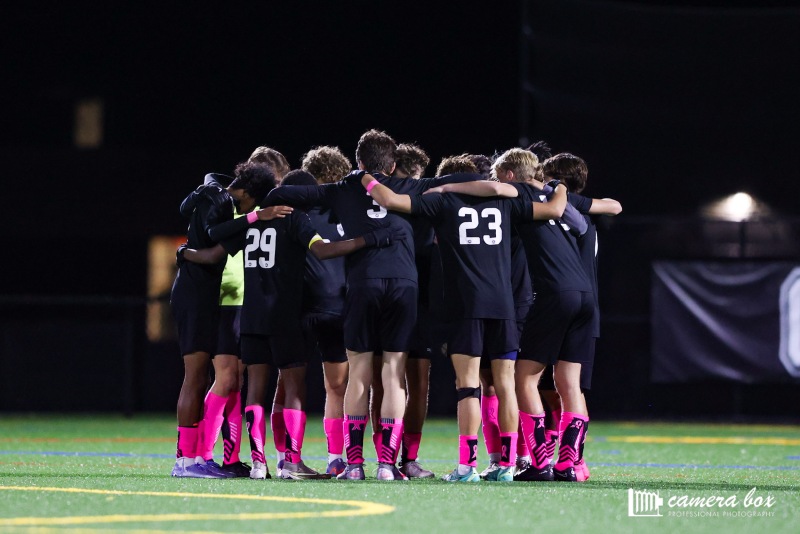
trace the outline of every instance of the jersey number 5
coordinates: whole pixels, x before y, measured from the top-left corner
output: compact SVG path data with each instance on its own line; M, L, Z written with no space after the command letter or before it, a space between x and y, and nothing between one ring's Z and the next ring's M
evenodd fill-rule
M466 207L461 207L458 213L459 217L469 219L459 225L459 243L463 245L475 245L480 244L481 237L468 235L467 231L478 227L478 212L474 208ZM501 212L496 208L485 208L480 212L480 217L485 219L492 218L492 221L488 222L488 229L494 232L492 235L483 235L482 238L485 243L489 245L497 245L502 241L501 216Z
M255 228L250 228L247 232L246 236L248 243L245 249L244 268L252 268L259 267L267 269L271 268L275 265L276 230L273 228L267 228L262 232ZM257 259L251 259L250 254L259 250L264 254L262 255L257 255Z
M384 218L387 214L387 210L382 206L380 206L373 198L372 203L374 205L372 209L367 210L367 214L369 218L376 219Z

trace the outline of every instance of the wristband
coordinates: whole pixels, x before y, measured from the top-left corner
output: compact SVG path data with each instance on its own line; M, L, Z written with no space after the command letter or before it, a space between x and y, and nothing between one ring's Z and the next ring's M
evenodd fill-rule
M372 180L366 187L366 194L371 196L370 193L373 188L379 184L380 183L376 180Z
M256 211L252 211L248 213L247 213L246 217L249 224L251 224L258 220L258 215Z

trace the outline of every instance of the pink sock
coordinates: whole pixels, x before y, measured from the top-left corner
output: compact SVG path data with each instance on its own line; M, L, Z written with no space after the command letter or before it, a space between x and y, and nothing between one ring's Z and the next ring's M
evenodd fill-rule
M240 461L239 453L241 444L242 426L241 393L237 390L230 393L223 413L224 417L222 428L222 432L224 449L223 464L235 463Z
M499 455L501 451L500 432L498 418L498 410L499 402L497 396L481 396L481 407L482 427L486 449L489 455Z
M558 440L558 430L545 430L546 452L546 458L548 463L552 460L555 454L555 450Z
M517 457L530 457L530 451L527 445L524 432L522 429L522 422L520 418L518 428L517 451Z
M560 444L558 458L554 469L563 470L574 466L578 459L581 437L584 431L585 425L588 421L588 417L570 412L562 412L559 429L559 440Z
M343 424L344 420L341 418L323 418L323 425L327 440L327 448L329 454L342 455L344 445Z
M273 411L270 418L271 420L271 428L273 435L274 446L277 452L282 453L286 452L286 429L285 418L283 413L283 409L277 411Z
M422 433L410 433L404 431L402 439L402 458L404 463L408 461L413 461L417 460L419 447L421 442Z
M381 445L381 431L372 433L372 439L376 453L376 457L380 460L382 446Z
M530 453L532 466L537 469L543 469L548 464L547 456L545 434L545 414L530 414L520 411L520 425L523 431L523 435Z
M517 431L512 433L500 432L501 450L501 456L499 462L500 466L505 467L514 466L516 462L516 458L518 437Z
M176 456L178 458L184 457L191 458L195 458L197 455L197 446L199 439L199 430L197 426L187 427L177 426L178 435L177 439Z
M402 443L403 423L403 418L380 418L381 429L380 440L381 447L378 459L380 463L395 464Z
M204 460L210 460L213 458L215 445L218 438L223 421L223 412L227 401L227 397L223 397L215 394L209 390L206 396L204 404L204 426L202 436L202 448L200 452Z
M343 429L344 445L346 452L348 464L364 464L363 451L363 445L364 435L367 419L367 415L359 416L344 414Z
M264 452L264 439L266 432L266 423L264 417L264 410L262 406L258 405L251 405L245 407L245 415L248 432L250 440L251 453L251 457L254 462L257 461L266 464Z
M286 461L295 464L301 462L301 454L306 423L306 414L304 411L284 408L283 412L285 427L286 441L285 445Z
M477 467L477 454L478 442L477 435L459 435L459 464L473 467Z

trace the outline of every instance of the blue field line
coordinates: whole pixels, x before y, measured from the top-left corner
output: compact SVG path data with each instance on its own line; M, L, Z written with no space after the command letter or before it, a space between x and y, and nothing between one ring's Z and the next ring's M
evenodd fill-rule
M615 462L586 462L590 467L626 467L680 469L722 469L795 471L800 470L800 466L766 466L744 465L714 465L692 464ZM0 451L0 455L70 456L77 457L112 457L174 459L174 454L151 454L84 452L48 451ZM453 460L429 459L420 458L422 464L453 464ZM304 456L305 460L316 461L327 461L327 456ZM365 458L365 462L371 463L377 462L377 458ZM608 451L607 453L613 454L619 451ZM787 457L791 459L800 459L800 457Z
M800 456L787 456L786 459L791 460L800 460Z

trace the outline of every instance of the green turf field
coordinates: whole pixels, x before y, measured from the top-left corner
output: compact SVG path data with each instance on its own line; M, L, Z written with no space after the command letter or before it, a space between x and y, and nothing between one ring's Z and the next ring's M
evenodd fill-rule
M699 424L626 423L593 421L585 451L593 476L587 483L507 483L449 484L438 480L405 482L281 481L175 479L168 476L173 464L175 424L172 416L138 416L132 419L110 416L5 416L0 416L0 532L333 532L516 532L571 531L609 534L619 532L800 532L800 427ZM427 423L421 449L423 464L440 475L454 468L458 434L453 420L432 420ZM656 492L663 501L658 510L662 517L629 517L628 489ZM310 417L304 452L308 465L324 468L325 445L320 418ZM681 508L675 505L690 498L724 497L729 507ZM761 508L745 500L751 490ZM487 460L481 443L480 468ZM245 442L242 457L250 454Z

